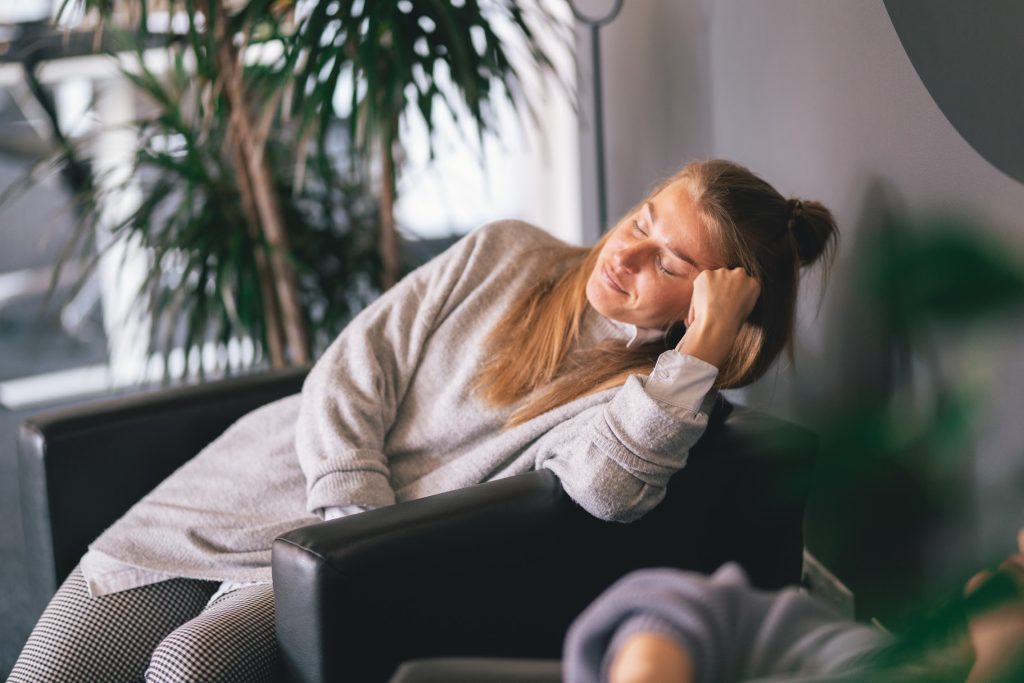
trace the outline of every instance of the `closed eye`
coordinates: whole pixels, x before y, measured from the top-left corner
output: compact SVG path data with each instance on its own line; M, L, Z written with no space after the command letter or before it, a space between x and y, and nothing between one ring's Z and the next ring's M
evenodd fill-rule
M656 264L660 271L669 276L676 277L679 275L665 268L663 260L659 253L656 257Z
M657 268L666 275L678 278L679 274L678 274L666 268L663 260L660 254L655 255L655 263ZM647 236L647 232L642 227L638 219L633 219L632 224L633 230L638 234L645 237Z

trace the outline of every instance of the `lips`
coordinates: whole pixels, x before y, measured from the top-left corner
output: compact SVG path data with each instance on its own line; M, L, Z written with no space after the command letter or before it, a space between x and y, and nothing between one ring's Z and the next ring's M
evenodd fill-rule
M628 294L628 293L607 267L602 265L601 272L602 277L607 285L612 289L623 294Z

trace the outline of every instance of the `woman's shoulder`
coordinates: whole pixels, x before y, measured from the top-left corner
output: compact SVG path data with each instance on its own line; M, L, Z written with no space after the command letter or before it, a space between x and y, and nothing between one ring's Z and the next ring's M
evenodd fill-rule
M476 288L485 282L506 283L511 279L533 281L549 272L553 264L567 262L566 257L576 253L580 248L570 246L537 226L518 220L499 220L482 225L460 239L442 255L423 268L450 284L446 291L458 282Z
M480 245L494 246L513 251L528 251L540 248L565 247L570 246L538 226L517 219L505 219L487 223L469 233L464 239Z

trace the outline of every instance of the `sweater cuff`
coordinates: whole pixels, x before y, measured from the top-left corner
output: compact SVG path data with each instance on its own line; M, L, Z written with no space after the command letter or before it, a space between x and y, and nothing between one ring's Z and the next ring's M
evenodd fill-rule
M659 481L644 479L645 482L665 486L668 478L684 465L687 452L697 442L707 426L709 414L674 407L659 400L648 392L641 377L632 374L605 408L604 416L610 432L604 451L617 454L612 456L630 472L637 473L655 466L659 475L665 478Z
M311 484L307 498L307 509L315 515L320 508L353 505L363 506L369 508L378 508L393 505L396 501L395 494L387 477L379 472L361 470L328 472Z

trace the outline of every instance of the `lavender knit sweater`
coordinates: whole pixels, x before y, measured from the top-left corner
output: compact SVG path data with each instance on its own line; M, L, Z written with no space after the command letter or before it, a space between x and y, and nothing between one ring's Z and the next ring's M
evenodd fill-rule
M849 683L874 680L863 662L890 643L890 637L880 630L842 618L829 607L795 587L776 592L762 591L750 586L740 566L729 563L710 576L669 568L640 570L627 575L602 594L577 619L568 632L564 646L563 665L565 683L600 683L606 680L611 661L629 636L642 632L657 633L673 640L688 653L693 663L695 683L755 682L760 683Z

